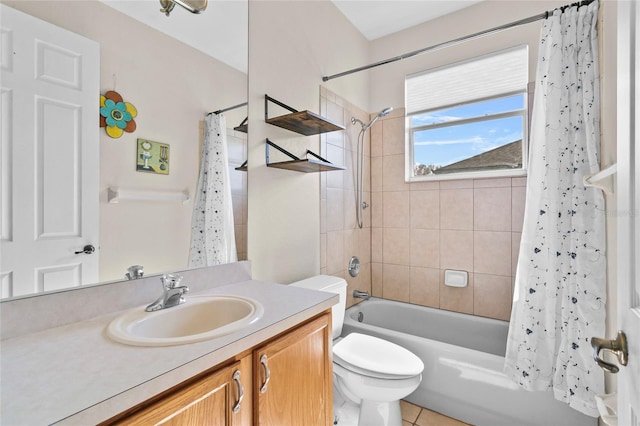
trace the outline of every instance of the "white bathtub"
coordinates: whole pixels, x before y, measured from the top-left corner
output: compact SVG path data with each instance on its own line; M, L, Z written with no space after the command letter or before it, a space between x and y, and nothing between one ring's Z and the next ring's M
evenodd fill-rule
M347 309L342 335L356 332L377 336L407 348L421 358L425 365L422 382L419 388L405 400L477 426L516 425L565 426L574 425L584 426L597 425L597 419L586 416L554 399L551 392L529 392L521 389L503 373L504 356L509 322L479 317L387 300L373 298ZM362 322L357 321L360 314Z

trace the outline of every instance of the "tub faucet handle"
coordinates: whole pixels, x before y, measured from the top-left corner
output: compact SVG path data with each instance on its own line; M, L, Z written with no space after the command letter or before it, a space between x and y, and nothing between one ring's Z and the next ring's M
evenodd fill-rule
M362 299L367 300L371 297L369 292L357 290L354 290L353 293L353 297Z

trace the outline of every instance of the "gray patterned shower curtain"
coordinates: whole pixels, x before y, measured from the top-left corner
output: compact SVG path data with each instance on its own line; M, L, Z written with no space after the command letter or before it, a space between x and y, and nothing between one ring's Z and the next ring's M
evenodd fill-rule
M194 202L189 260L189 267L200 267L235 262L237 258L234 230L233 208L230 184L226 135L226 118L221 114L208 114L205 119L204 139L201 153L200 172Z
M540 40L530 142L530 160L524 225L520 248L505 365L505 370L519 385L528 390L552 390L555 397L587 415L598 417L594 396L604 391L604 373L593 361L590 337L605 335L606 260L605 255L605 209L603 195L599 189L583 186L583 176L599 171L600 117L597 22L598 5L597 1L585 6L573 6L556 11L544 21Z

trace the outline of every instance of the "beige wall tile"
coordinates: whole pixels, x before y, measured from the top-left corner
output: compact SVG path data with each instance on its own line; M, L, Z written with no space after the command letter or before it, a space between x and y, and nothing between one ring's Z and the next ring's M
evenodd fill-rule
M344 195L342 189L328 188L327 191L327 231L336 231L344 229Z
M473 300L474 274L470 273L468 277L468 283L467 287L461 288L455 287L451 287L444 285L444 276L445 270L440 270L440 308L457 312L473 314L474 303Z
M409 302L410 294L410 273L409 266L393 265L384 263L383 266L383 297L386 299L399 300L397 301Z
M362 229L356 229L358 235L359 253L360 261L363 263L371 263L371 228L364 228Z
M512 184L512 178L507 177L505 178L499 178L477 179L473 179L474 188L506 187L510 187Z
M371 171L371 190L375 192L376 191L382 191L382 156L378 157L371 157L370 163Z
M404 163L405 159L403 154L397 155L388 155L383 157L383 191L406 191L410 189L410 185L404 182Z
M419 182L414 182L410 183L410 189L413 191L418 191L439 190L440 188L440 182L438 181L421 181L423 182L417 181Z
M368 192L363 192L363 200L369 204L369 207L363 209L362 214L363 224L363 228L367 228L371 227L372 203L373 203L372 198L372 193ZM355 212L355 200L354 202L353 208ZM354 201L355 199L355 193L354 195ZM377 193L380 194L382 193Z
M358 234L356 229L346 229L343 231L344 241L344 255L342 264L345 270L347 270L348 263L352 256L356 256L360 259L360 254Z
M439 182L441 190L450 189L457 189L474 188L474 181L471 179L464 179L462 180L444 180Z
M344 198L343 202L344 216L344 229L352 229L356 227L356 196L355 191L349 190L344 190L343 192Z
M326 198L324 198L320 200L320 230L321 234L327 232L326 228L327 206L327 202Z
M343 261L344 261L344 239L343 232L341 229L340 231L327 232L327 270L329 274L334 274L342 272L345 268Z
M469 272L473 272L474 254L474 235L473 231L444 230L440 230L440 269L447 269L463 270Z
M373 227L375 228L371 228L371 261L381 263L383 262L383 232L382 228L378 227Z
M440 245L439 236L440 230L412 229L410 237L410 266L429 268L439 268L440 264L440 256L439 251Z
M372 292L372 296L382 298L383 296L383 286L382 284L383 280L382 267L383 263L371 263L371 274Z
M405 121L403 116L398 118L389 118L382 121L383 155L404 154L405 142Z
M408 228L383 228L383 264L407 265L408 267L410 260L410 233Z
M520 186L526 186L527 179L526 175L525 177L520 177L512 178L512 185L513 187Z
M383 154L383 138L382 125L380 121L378 121L369 129L370 147L370 156L375 157L381 157Z
M474 189L474 230L499 231L511 231L511 208L508 207L512 205L511 198L511 193L512 189L509 185L508 187L488 188L480 188ZM510 178L506 181L510 184Z
M512 292L511 277L480 274L474 274L474 314L476 315L508 321L510 317L512 297Z
M341 166L345 166L344 153L344 149L331 145L327 145L327 151L324 158L325 158L330 162L336 165ZM345 171L332 171L325 173L326 177L327 188L337 188L342 189L343 187L344 175L349 172Z
M512 267L511 256L512 249L511 232L474 231L474 267L473 271L477 273L510 276Z
M410 223L412 229L439 229L440 225L440 202L439 191L430 191L410 191Z
M383 192L383 227L388 228L408 228L410 224L410 210L409 191L397 191L393 192Z
M343 125L345 124L344 119L344 111L343 107L336 103L332 102L327 102L326 109L327 107L326 113L326 117L330 120Z
M448 189L444 190L440 189L440 228L452 230L473 230L473 209L474 205L473 198L474 193L472 189Z
M321 233L320 238L320 267L322 268L326 268L327 264L327 237L326 233Z
M439 294L440 270L431 268L423 268L411 267L410 272L410 302L416 304L438 308L439 306Z
M370 161L371 157L365 156L363 160L363 189L366 193L371 191L371 165ZM354 189L356 185L355 182L356 182L355 173L354 174Z
M371 200L371 205L369 209L371 217L371 226L381 228L383 225L383 192L374 192L370 194Z
M346 135L346 131L339 131L333 132L326 133L322 135L326 140L327 145L342 149L346 148L345 142L348 137Z
M335 173L342 173L342 188L349 190L355 190L356 172L356 159L353 152L344 149L345 160L344 161L344 166L347 167L347 170L341 171L335 171L327 172L328 175ZM364 170L363 180L366 181L368 176L367 174L368 170Z
M514 232L521 232L522 230L525 209L526 187L512 187L512 219L511 230Z

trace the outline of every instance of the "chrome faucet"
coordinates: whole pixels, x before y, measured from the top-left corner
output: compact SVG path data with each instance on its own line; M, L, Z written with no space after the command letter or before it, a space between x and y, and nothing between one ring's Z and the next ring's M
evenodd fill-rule
M362 299L367 300L371 297L369 292L357 290L354 290L353 293L353 297Z
M188 292L189 288L186 286L179 286L181 279L182 281L182 276L178 274L164 274L161 279L163 287L163 294L154 302L146 307L144 311L151 312L176 306L185 302L184 294Z

